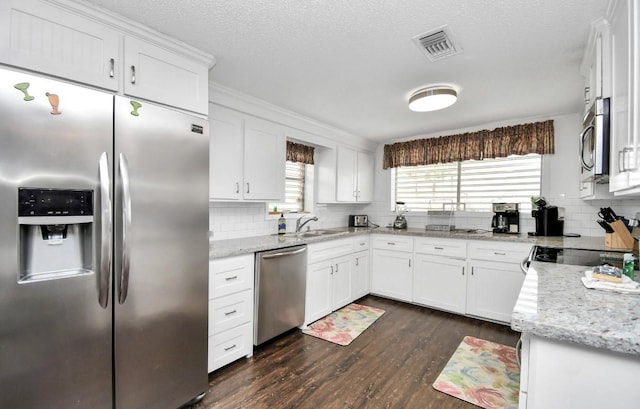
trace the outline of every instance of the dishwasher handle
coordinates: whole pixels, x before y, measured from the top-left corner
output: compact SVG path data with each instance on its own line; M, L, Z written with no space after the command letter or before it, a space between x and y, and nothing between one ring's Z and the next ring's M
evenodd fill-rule
M264 259L269 259L292 255L301 253L306 251L307 249L308 248L304 247L294 251L286 251L270 254L260 256Z

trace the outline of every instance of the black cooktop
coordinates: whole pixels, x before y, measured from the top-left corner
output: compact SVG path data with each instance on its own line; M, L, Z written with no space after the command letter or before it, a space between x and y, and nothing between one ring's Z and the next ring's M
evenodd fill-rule
M565 248L554 248L548 247L536 246L532 256L533 261L574 265L593 266L605 264L610 264L621 268L624 252L577 249Z

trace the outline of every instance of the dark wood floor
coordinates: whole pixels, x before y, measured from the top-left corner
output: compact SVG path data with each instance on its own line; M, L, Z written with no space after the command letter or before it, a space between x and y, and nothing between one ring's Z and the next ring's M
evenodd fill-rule
M285 408L342 409L353 408L477 408L472 405L434 390L432 384L464 337L469 335L515 347L519 334L505 326L468 318L372 296L368 296L356 302L384 309L386 313L348 346L344 347L307 335L295 330L256 349L252 358L243 359L209 374L209 389L204 399L193 409L234 408L276 409Z

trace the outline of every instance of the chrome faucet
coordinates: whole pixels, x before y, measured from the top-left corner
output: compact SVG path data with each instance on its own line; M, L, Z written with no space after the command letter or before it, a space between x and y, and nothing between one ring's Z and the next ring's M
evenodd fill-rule
M305 226L308 223L312 221L318 221L318 219L319 218L315 217L310 218L302 223L301 224L302 219L306 216L302 216L296 220L296 228L295 232L300 232L301 228Z

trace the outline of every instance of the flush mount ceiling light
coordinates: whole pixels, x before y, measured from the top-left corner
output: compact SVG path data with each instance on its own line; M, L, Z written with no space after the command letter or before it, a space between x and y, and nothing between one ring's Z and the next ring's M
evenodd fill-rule
M422 89L414 93L409 99L409 109L418 112L425 112L438 110L446 108L455 103L457 99L457 93L455 89L447 86L438 86Z

